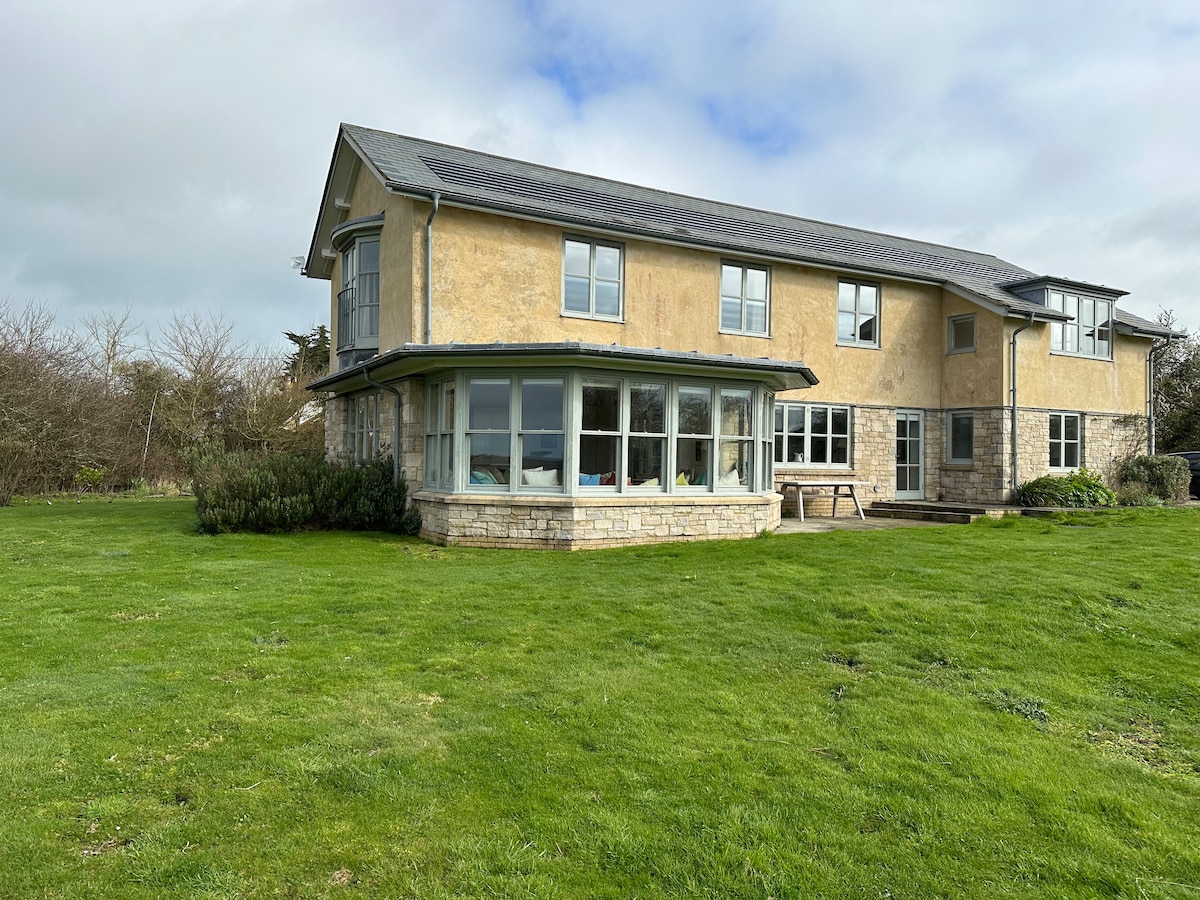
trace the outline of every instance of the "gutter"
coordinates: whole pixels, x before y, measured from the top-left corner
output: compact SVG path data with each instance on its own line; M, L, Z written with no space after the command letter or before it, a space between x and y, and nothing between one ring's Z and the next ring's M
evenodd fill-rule
M395 398L395 409L393 427L392 459L393 465L393 484L398 485L400 480L399 467L400 427L402 400L399 390L393 386L380 383L372 378L368 369L364 367L361 373L368 385L387 391L393 394Z
M439 210L440 192L434 190L431 194L432 208L425 226L425 301L424 344L428 345L432 343L432 241L433 237L432 226L433 221Z
M1013 331L1011 339L1011 398L1012 402L1011 411L1011 479L1014 496L1018 486L1018 406L1017 347L1017 336L1022 332L1032 326L1035 317L1035 313L1029 313L1028 322Z

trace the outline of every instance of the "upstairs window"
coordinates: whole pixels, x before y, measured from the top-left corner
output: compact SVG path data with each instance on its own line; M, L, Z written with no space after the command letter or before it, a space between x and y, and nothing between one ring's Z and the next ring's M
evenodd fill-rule
M380 239L378 234L356 238L342 252L342 288L338 295L338 349L378 347L379 331L380 263Z
M972 352L976 350L976 314L967 315L953 316L948 319L947 346L947 353L955 353Z
M769 321L769 296L768 271L764 268L732 263L721 263L720 332L767 336Z
M1111 360L1112 352L1111 327L1112 301L1056 291L1050 291L1048 297L1048 308L1067 314L1072 320L1066 323L1054 322L1051 326L1051 350L1060 353Z
M880 344L879 322L880 300L879 284L842 279L839 283L837 306L837 343L841 345L878 348Z
M619 321L623 318L623 249L618 245L576 238L565 238L564 242L563 263L563 296L562 309L564 315Z

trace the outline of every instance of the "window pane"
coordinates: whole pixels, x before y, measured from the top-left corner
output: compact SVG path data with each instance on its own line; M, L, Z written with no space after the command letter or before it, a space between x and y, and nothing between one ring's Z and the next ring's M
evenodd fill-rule
M441 430L446 431L454 430L454 397L455 387L453 383L445 383L443 386L443 393L442 416L440 426Z
M657 384L633 384L630 388L630 431L636 433L649 433L660 434L665 432L665 385Z
M849 435L849 413L848 409L842 408L832 408L832 426L831 433L839 435Z
M442 471L441 476L441 481L448 486L452 486L454 479L455 458L454 447L454 436L451 434L443 434L441 438Z
M781 404L776 404L774 407L774 431L778 433L784 431L785 411L785 407Z
M1063 416L1063 422L1065 434L1066 441L1078 441L1079 437L1079 416Z
M839 312L846 312L853 313L856 309L857 289L856 285L850 283L840 282L838 290L838 308Z
M838 330L837 334L838 340L853 342L855 339L855 315L851 312L839 312L838 317Z
M868 343L873 344L877 342L876 327L877 320L873 316L863 320L859 326L858 335L858 341L861 343Z
M711 440L691 438L680 438L677 442L676 472L675 483L679 486L692 485L709 487L711 478Z
M615 432L620 430L619 409L619 387L618 383L602 382L585 382L582 391L582 418L581 427L583 431L606 431Z
M1053 468L1062 468L1061 443L1056 441L1052 441L1049 446L1049 465Z
M952 460L970 460L973 456L973 416L967 415L951 415L951 450L950 455Z
M752 441L721 441L718 468L719 475L717 486L724 488L750 488L751 481Z
M1051 414L1049 418L1049 436L1051 441L1057 441L1061 440L1062 434L1062 416Z
M707 435L712 433L712 393L710 388L702 387L680 387L678 391L678 430L680 434L690 434Z
M586 278L590 276L590 253L591 249L590 244L567 240L564 246L564 273L568 275L574 275Z
M787 448L787 456L785 461L790 461L796 463L801 463L805 461L805 440L803 436L788 437Z
M752 392L748 390L734 390L722 389L721 394L721 435L729 435L750 436L752 432Z
M774 442L774 456L775 460L782 463L787 461L788 457L785 456L785 438L781 435L776 435Z
M814 464L825 464L829 462L828 443L828 438L823 435L814 434L810 439L810 447L808 461Z
M594 314L612 317L619 317L620 310L619 284L615 282L596 281L595 286L595 307Z
M358 273L378 273L380 269L380 244L378 240L364 241L358 244Z
M1050 309L1058 311L1063 311L1064 307L1064 298L1062 293L1056 292L1050 292L1048 305Z
M1079 445L1075 443L1068 443L1063 446L1064 467L1075 468L1079 466Z
M831 437L832 450L830 462L834 464L848 464L848 455L849 441L848 437Z
M586 313L590 311L589 288L590 283L588 279L571 276L566 276L564 283L564 308L570 311Z
M1062 323L1054 322L1051 326L1051 345L1053 350L1062 350L1064 345L1064 335Z
M472 484L500 484L505 485L509 484L510 455L509 434L472 434L468 436L471 475L470 480Z
M439 438L435 435L431 435L426 437L425 458L426 467L425 474L425 480L427 485L436 485L439 481L438 463L439 459L438 449L438 445Z
M766 314L766 303L755 300L746 300L746 315L745 330L749 332L762 333L766 333L767 329Z
M546 488L561 487L564 451L564 434L525 434L520 436L522 479L520 484Z
M877 287L870 285L861 285L858 287L859 295L859 311L864 314L873 314L877 312Z
M767 274L765 270L749 268L746 271L746 280L745 278L746 290L745 295L747 299L753 300L766 301L766 296Z
M665 438L629 437L627 469L628 483L632 485L661 485L662 481Z
M472 379L469 385L469 429L481 429L506 430L509 426L509 379Z
M721 300L721 312L720 316L721 320L720 324L722 329L731 330L741 330L742 325L741 320L742 305L740 299L733 299L723 296Z
M620 261L621 251L617 248L602 246L596 246L595 251L595 276L600 279L605 279L615 281L620 278Z
M721 295L727 297L742 298L742 285L743 271L741 267L726 265L722 265L721 276Z
M968 349L975 346L975 318L971 316L952 319L951 326L951 349Z
M579 458L580 485L616 484L617 457L619 452L620 438L616 436L583 434L579 440Z
M829 411L827 407L811 407L811 430L814 435L824 435L828 433L829 415Z
M806 413L806 408L802 406L793 406L788 411L788 429L789 433L798 434L803 434L806 429L805 423Z
M563 427L563 379L524 379L521 383L521 430L561 431Z

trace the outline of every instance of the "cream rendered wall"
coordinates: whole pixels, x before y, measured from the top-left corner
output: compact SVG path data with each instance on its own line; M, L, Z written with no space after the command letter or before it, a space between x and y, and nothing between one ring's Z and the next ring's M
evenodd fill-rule
M1052 354L1050 350L1051 329L1047 323L1037 323L1018 336L1018 402L1021 407L1043 408L1112 413L1126 415L1146 415L1148 398L1147 373L1147 357L1151 344L1151 340L1117 334L1115 338L1113 360L1103 360ZM1005 386L1009 385L1009 353L1005 352ZM1018 323L1005 328L1008 338Z
M999 315L947 291L943 291L941 332L938 338L943 357L941 407L948 409L957 409L999 406L1005 403L1004 361L1006 348L1004 319ZM947 353L948 318L968 314L976 315L976 351L962 353Z

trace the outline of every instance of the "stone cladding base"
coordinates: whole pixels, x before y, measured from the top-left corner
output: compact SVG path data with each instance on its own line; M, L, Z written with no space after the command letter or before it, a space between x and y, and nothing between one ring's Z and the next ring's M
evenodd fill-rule
M586 549L681 541L748 538L779 526L782 496L777 493L743 496L645 496L563 497L496 495L450 495L421 491L411 497L422 513L421 536L434 542L462 546L538 549Z

